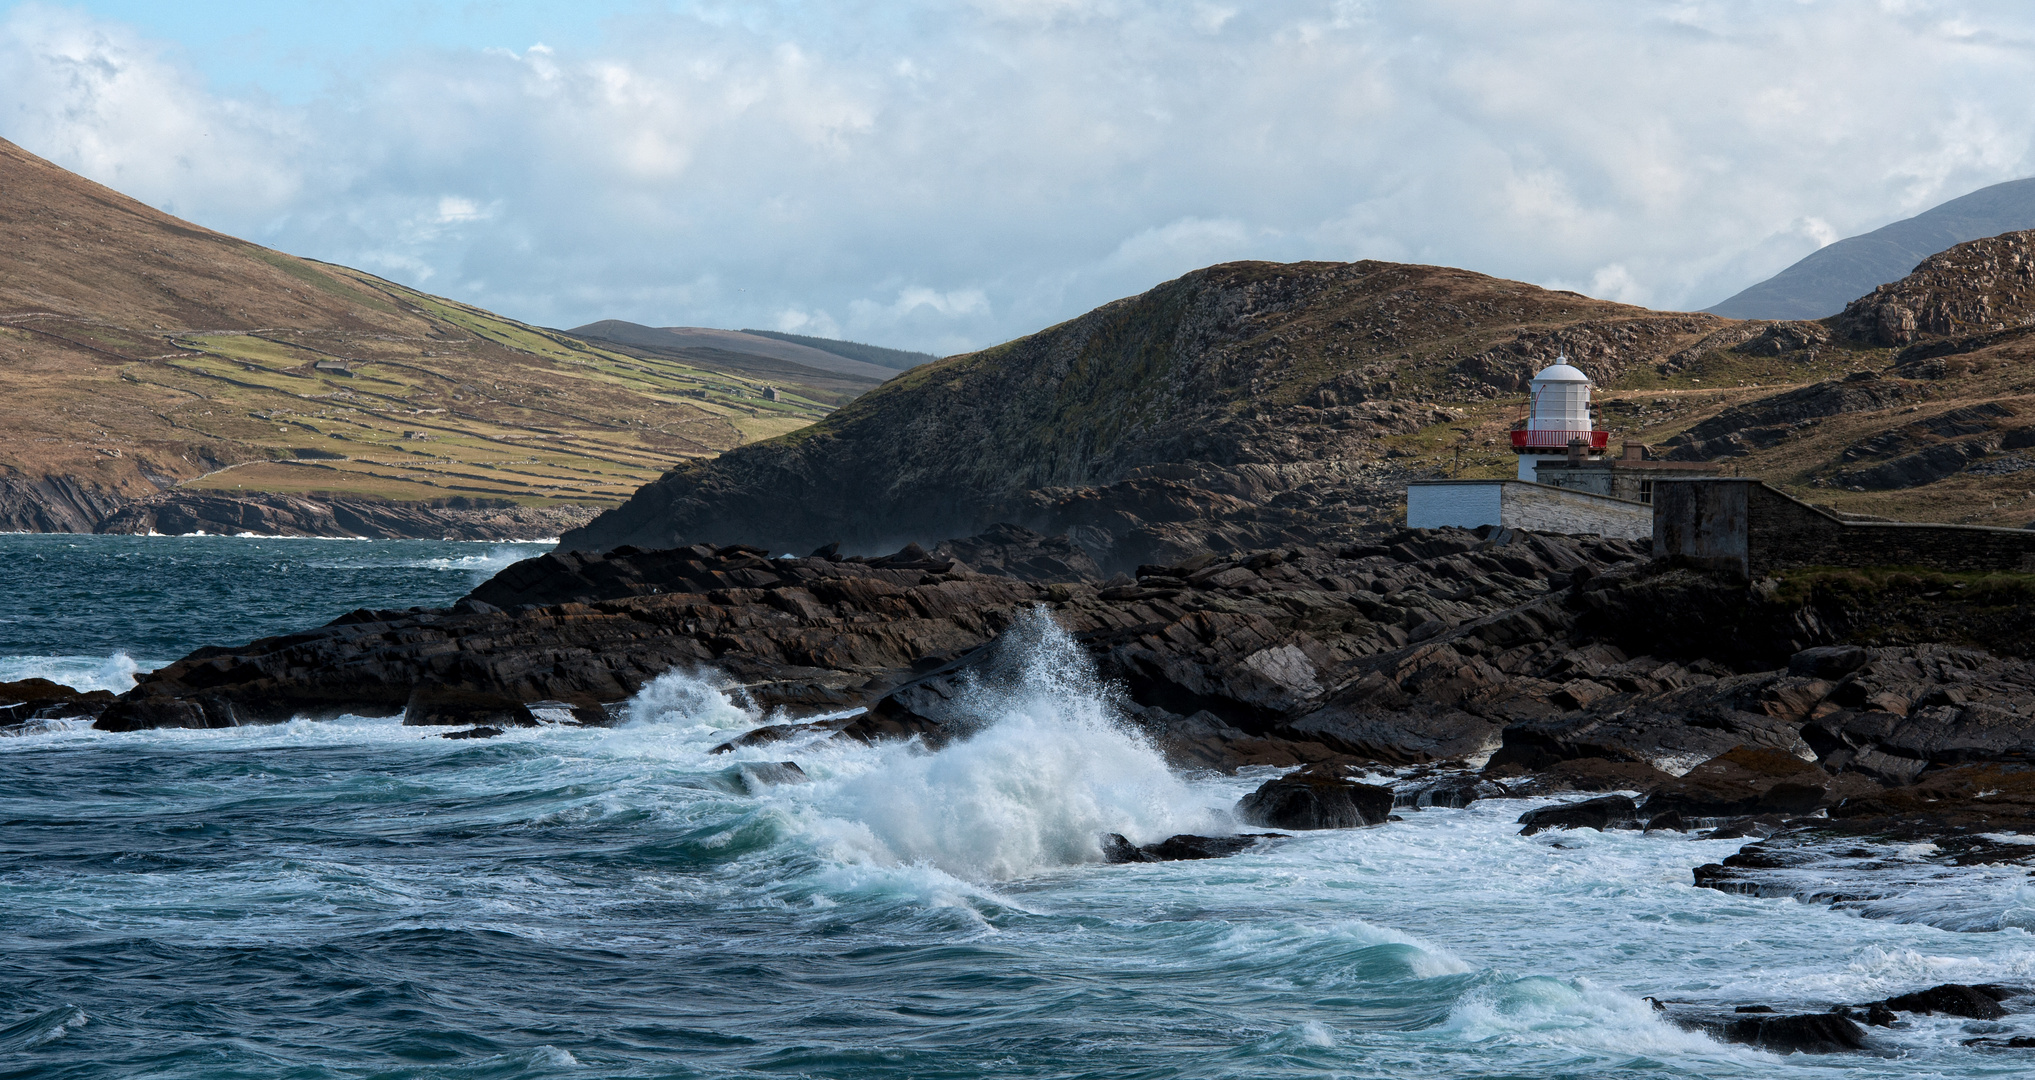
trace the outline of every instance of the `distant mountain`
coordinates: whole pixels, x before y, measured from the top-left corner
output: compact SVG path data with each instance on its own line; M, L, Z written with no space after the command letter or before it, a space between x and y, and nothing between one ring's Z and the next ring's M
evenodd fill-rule
M943 358L934 354L894 349L849 341L763 330L745 329L743 333L761 336L802 345L873 364L898 370L907 370L920 364L936 361Z
M709 349L725 355L748 355L796 365L808 374L823 372L869 382L862 389L896 376L897 368L874 364L836 352L754 331L738 331L693 327L652 327L621 320L602 320L569 330L575 336L675 354Z
M1902 279L1922 261L1957 244L2008 232L2035 228L2035 177L1997 184L1954 199L1914 217L1825 246L1772 277L1704 310L1731 318L1813 320L1838 314L1850 302L1884 284Z
M321 494L422 503L483 499L529 504L618 502L675 463L795 429L823 416L847 394L766 393L780 376L753 377L705 358L644 357L604 348L339 266L298 258L181 221L0 140L0 448L0 530L88 531L139 499ZM860 389L895 372L863 364L871 374ZM839 365L856 362L808 349Z

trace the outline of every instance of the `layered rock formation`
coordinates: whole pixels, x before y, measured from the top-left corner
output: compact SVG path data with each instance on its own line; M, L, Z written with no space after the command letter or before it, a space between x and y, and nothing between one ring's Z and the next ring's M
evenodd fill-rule
M1849 304L1832 322L1839 330L1861 340L1884 346L1906 346L1921 338L1956 338L2035 327L2035 230L2013 232L1960 244L1923 260L1908 276L1877 288Z
M415 722L430 722L441 705L457 704L455 721L468 722L489 702L511 723L527 703L553 701L584 708L618 702L665 670L696 668L722 671L759 707L821 711L863 705L928 724L925 701L969 662L987 662L984 647L1033 606L1042 606L1096 656L1105 675L1123 682L1151 729L1223 764L1257 755L1287 761L1358 754L1402 762L1461 756L1495 748L1511 703L1473 712L1456 707L1533 663L1572 616L1559 597L1579 569L1593 574L1637 558L1630 544L1543 536L1406 533L1392 544L1337 551L1293 548L1230 561L1206 556L1110 582L1039 582L982 573L914 547L880 559L774 558L752 547L622 550L603 556L558 552L511 566L449 611L356 612L320 629L234 649L205 649L151 676L100 719L107 728L273 722L299 714L408 712ZM1410 721L1397 716L1404 679L1424 696ZM1487 644L1472 645L1452 628L1475 623ZM1475 660L1435 639L1456 638Z

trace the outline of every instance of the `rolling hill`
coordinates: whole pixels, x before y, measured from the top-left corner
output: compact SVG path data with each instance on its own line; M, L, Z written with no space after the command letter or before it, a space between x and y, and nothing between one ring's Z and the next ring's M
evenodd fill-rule
M87 531L128 504L180 494L319 494L418 503L504 501L529 506L614 504L677 462L794 430L825 416L863 384L802 388L797 380L694 359L626 352L526 324L354 270L285 254L181 221L0 141L0 470L0 529Z
M829 384L851 389L848 398L865 391L895 375L898 371L826 351L749 332L689 327L650 327L619 320L604 320L571 329L570 334L585 340L672 357L699 357L723 365L743 365L762 375L812 385Z
M1745 319L1820 319L1837 314L1852 300L1907 275L1920 262L1959 243L2035 227L2035 177L1993 185L1949 201L1916 216L1823 247L1769 279L1752 286L1706 310L1727 317Z
M869 554L970 535L997 521L1070 535L1106 570L1286 544L1354 543L1403 518L1405 480L1443 475L1507 477L1515 470L1506 430L1523 415L1529 375L1564 353L1595 380L1599 424L1677 460L1720 460L1843 513L2021 527L2035 514L2035 233L2015 233L1956 246L1823 321L1733 321L1711 314L1653 312L1449 268L1381 263L1231 263L1207 268L1021 339L910 370L810 428L677 468L563 541L574 550L742 542L799 554L830 542Z

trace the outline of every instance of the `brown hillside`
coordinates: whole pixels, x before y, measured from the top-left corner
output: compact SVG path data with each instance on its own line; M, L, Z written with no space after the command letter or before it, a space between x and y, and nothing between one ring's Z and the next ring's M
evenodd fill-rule
M344 268L289 256L178 220L0 141L0 529L86 529L122 501L171 489L335 493L413 500L489 497L525 503L618 501L675 462L795 429L825 414L842 396L832 388L763 399L763 380L668 358L627 356Z
M743 541L799 553L829 541L868 551L968 534L997 519L1075 535L1103 564L1120 567L1213 551L1342 540L1402 517L1404 480L1430 475L1507 476L1516 468L1505 431L1523 415L1525 380L1562 352L1596 378L1599 424L1678 460L1716 460L1848 513L2022 526L2035 509L2035 389L2028 372L2026 234L1961 245L1825 322L1737 322L1709 315L1654 312L1447 268L1374 263L1230 264L1208 268L1023 339L913 370L810 429L671 472L566 541L577 548ZM1899 352L1863 328L1882 324L1873 305L1920 312Z
M1526 377L1564 351L1603 381L1687 366L1706 343L1735 344L1751 334L1715 316L1659 313L1448 268L1364 263L1237 263L1211 267L1009 344L913 369L813 428L669 474L567 541L587 548L738 540L801 553L833 539L867 551L967 534L999 519L1077 535L1105 564L1130 565L1202 550L1341 538L1398 516L1403 480L1435 472L1433 456L1400 445L1409 439L1469 446L1471 465L1500 463L1502 434Z

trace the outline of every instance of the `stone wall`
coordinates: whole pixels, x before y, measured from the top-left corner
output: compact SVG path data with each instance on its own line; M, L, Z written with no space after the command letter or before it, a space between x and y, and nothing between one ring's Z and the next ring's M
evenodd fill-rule
M1654 490L1654 556L1722 570L1750 579L1795 566L1908 566L1954 572L2035 571L2035 531L1942 524L1845 521L1756 480L1740 478L1657 480Z
M1542 532L1600 536L1621 539L1646 539L1653 529L1653 512L1643 504L1539 484L1499 480L1415 481L1408 486L1408 525L1417 528L1500 526Z

